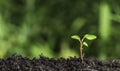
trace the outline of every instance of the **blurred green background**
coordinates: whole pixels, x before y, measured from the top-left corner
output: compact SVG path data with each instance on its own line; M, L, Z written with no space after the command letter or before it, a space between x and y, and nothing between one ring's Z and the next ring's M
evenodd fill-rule
M120 58L120 37L119 39L120 33L120 0L0 0L0 58L7 57L5 56L10 56L15 53L20 54L23 56L30 57L28 58L38 57L41 53L46 56L52 58L50 57L56 58L60 57L79 56L79 42L70 38L73 34L79 35L82 37L86 34L93 34L97 36L97 39L93 41L87 41L89 45L89 47L84 47L83 51L84 55L84 57L95 57L99 59L111 59Z

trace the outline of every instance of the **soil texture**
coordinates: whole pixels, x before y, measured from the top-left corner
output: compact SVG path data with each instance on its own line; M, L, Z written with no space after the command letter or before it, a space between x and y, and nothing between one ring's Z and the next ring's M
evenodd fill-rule
M55 58L49 58L42 55L41 54L40 58L35 59L37 58L30 59L25 57L23 57L20 55L13 55L13 56L2 59L0 59L0 71L120 71L120 60L103 61L102 61L95 59L90 59L84 58L84 62L82 63L81 59L76 57L71 57L67 59L63 58L53 59Z

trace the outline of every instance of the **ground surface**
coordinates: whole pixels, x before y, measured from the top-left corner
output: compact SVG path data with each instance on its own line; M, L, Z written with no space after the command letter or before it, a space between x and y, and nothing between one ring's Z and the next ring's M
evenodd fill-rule
M80 58L73 57L73 58L66 59L62 58L57 59L49 58L42 56L41 55L39 59L35 59L35 58L31 60L32 59L24 58L23 57L19 55L20 56L16 55L14 55L12 56L7 58L1 59L0 60L0 71L120 71L120 60L104 61L99 61L96 59L84 59L84 63L81 63L81 62Z

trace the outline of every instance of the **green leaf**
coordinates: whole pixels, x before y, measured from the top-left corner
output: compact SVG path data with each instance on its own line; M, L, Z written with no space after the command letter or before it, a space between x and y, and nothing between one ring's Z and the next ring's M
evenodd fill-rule
M80 41L80 37L78 35L74 35L72 36L70 37L77 40Z
M95 35L87 34L83 37L89 40L93 40L97 38Z
M83 46L84 44L87 48L88 46L89 45L85 42L83 42Z

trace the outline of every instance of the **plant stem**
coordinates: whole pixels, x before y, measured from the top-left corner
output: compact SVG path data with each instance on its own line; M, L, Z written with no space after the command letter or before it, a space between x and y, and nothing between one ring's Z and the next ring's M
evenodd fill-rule
M80 57L82 61L83 64L83 57L82 50L83 44L81 39L80 42Z

